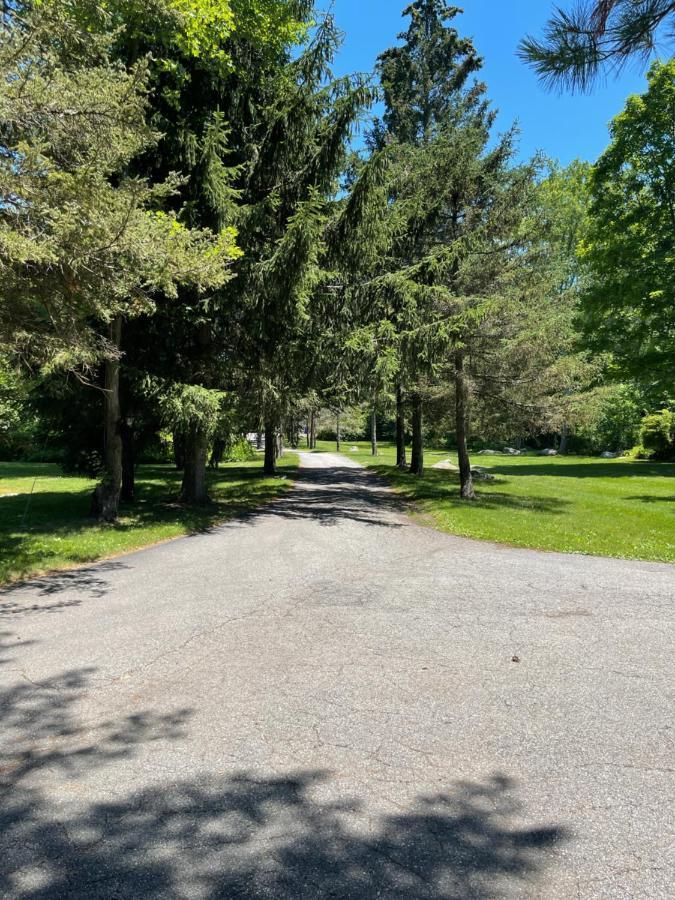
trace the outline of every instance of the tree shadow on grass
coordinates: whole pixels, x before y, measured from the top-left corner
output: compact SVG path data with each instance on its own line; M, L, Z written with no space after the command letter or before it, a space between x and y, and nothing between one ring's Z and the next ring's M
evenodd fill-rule
M120 520L110 525L102 525L88 517L91 494L89 487L79 491L39 491L31 497L26 515L28 498L26 494L3 498L0 510L0 571L11 572L14 577L29 574L37 568L49 569L53 562L63 560L63 540L83 538L97 530L102 535L98 551L72 549L68 558L74 563L85 565L98 557L124 550L115 540L115 535L122 535L156 527L178 525L185 534L205 533L224 520L240 515L254 506L266 504L279 495L279 485L264 478L260 469L251 467L230 467L209 474L213 500L206 506L190 506L178 503L176 499L181 475L167 467L149 466L142 469L138 482L137 499L133 504L120 506ZM83 572L80 584L87 578ZM73 582L79 577L72 575Z
M372 900L375 896L392 900L483 900L521 893L525 882L533 891L566 833L557 826L527 827L514 781L499 773L480 781L458 781L442 792L419 796L394 814L375 813L357 796L338 797L329 772L317 769L265 775L246 772L157 781L111 799L105 787L121 782L118 773L149 771L139 761L149 744L180 744L190 723L190 709L160 715L148 710L111 721L81 723L76 705L95 675L95 669L77 669L40 681L21 680L0 691L0 895L17 900L198 897L231 900L338 900ZM76 784L84 778L85 790L64 796L64 783Z
M633 496L625 497L624 500L629 501L637 501L650 504L657 503L675 503L675 495L664 496L656 495L635 495Z
M494 487L508 484L508 479L498 479L488 482L475 481L477 499L469 504L459 496L459 476L455 473L442 470L427 470L422 477L416 477L394 471L386 467L377 467L377 473L390 478L407 500L417 502L442 503L444 507L467 508L502 510L525 510L556 515L564 514L571 505L569 501L560 498L534 495L514 495L493 490Z
M657 477L675 476L675 464L640 462L642 461L628 462L621 460L607 463L589 462L569 463L557 460L536 464L515 464L503 465L495 464L490 460L490 472L507 476L529 476L559 478L596 478Z

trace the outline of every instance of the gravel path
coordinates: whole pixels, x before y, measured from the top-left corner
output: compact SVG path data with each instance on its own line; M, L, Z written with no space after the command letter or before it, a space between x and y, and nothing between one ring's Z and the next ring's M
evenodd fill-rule
M404 898L671 898L668 834L673 761L669 692L672 679L675 566L540 553L459 539L411 523L376 478L341 456L304 454L298 486L268 508L206 533L6 591L0 595L0 898L267 898L273 900Z

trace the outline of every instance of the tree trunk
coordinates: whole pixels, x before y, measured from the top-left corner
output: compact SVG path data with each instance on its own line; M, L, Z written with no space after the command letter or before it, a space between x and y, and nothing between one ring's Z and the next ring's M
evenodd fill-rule
M336 449L339 453L341 449L341 430L340 415L339 411L336 415Z
M181 502L192 504L207 504L209 500L206 482L206 470L208 455L208 440L206 434L200 429L192 429L185 439L185 458L182 483L179 498Z
M469 400L468 388L464 368L464 354L460 350L455 356L456 437L460 475L460 490L462 499L475 500L475 494L471 470L471 464L468 449L468 422Z
M398 468L403 469L407 467L405 435L405 413L403 399L403 392L401 386L399 385L396 392L396 464Z
M173 433L173 444L174 460L175 466L178 471L182 471L185 464L185 442L184 435L180 432L177 431Z
M102 481L96 486L92 498L91 515L101 521L112 522L117 516L122 482L122 441L120 431L121 420L119 383L120 379L120 361L118 357L106 360L104 368L105 378L104 403L104 469ZM109 326L109 339L113 348L119 352L121 342L122 318L117 316Z
M377 422L377 413L375 408L373 408L371 420L371 456L378 456Z
M316 449L316 411L313 410L311 416L311 438L310 449Z
M264 475L273 476L277 474L276 462L277 456L277 440L276 427L272 421L266 421L264 427L265 437L264 460Z
M422 397L418 394L412 395L412 439L410 473L419 476L423 475L424 467L423 426L423 404Z
M136 462L135 455L135 437L132 425L125 421L122 421L120 431L122 443L122 477L120 498L123 502L130 503L134 501L135 491L135 468Z
M567 423L563 423L561 431L561 435L560 440L559 447L558 451L560 455L566 455L567 451L568 442L569 436L569 427Z

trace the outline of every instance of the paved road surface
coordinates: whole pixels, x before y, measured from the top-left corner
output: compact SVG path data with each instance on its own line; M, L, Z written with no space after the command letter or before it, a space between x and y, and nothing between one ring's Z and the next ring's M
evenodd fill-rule
M397 510L393 496L367 473L339 457L303 455L304 474L296 489L265 510L215 530L6 592L0 600L0 896L4 898L269 898L273 900L404 898L664 898L671 895L668 832L673 752L668 700L673 656L671 621L675 567L538 553L453 538L413 524Z

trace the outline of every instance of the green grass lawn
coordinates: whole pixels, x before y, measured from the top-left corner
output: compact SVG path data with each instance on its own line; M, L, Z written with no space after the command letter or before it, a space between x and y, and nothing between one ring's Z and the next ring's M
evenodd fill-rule
M371 457L369 444L359 442L359 453L348 452L355 444L346 442L341 446L344 453L384 475L406 499L414 502L419 513L438 528L459 535L539 549L661 561L675 561L675 464L579 457L544 458L535 456L515 457L476 456L471 460L496 476L496 481L475 483L479 499L474 503L461 502L458 495L458 476L451 472L430 468L437 462L447 458L457 463L456 457L444 450L425 453L426 472L420 480L395 469L395 447L382 444L378 458ZM335 451L335 444L325 442L320 449Z
M132 506L122 507L118 521L112 525L99 524L87 518L94 481L83 478L63 476L57 466L42 464L0 463L0 583L112 556L184 534L199 532L242 511L270 500L291 484L290 479L261 477L262 459L249 463L224 464L218 471L209 473L212 504L204 508L182 506L174 501L180 485L180 474L172 466L148 465L139 467L137 479L137 500ZM281 474L292 475L297 464L297 457L290 452L280 462ZM28 497L34 484L33 496Z

